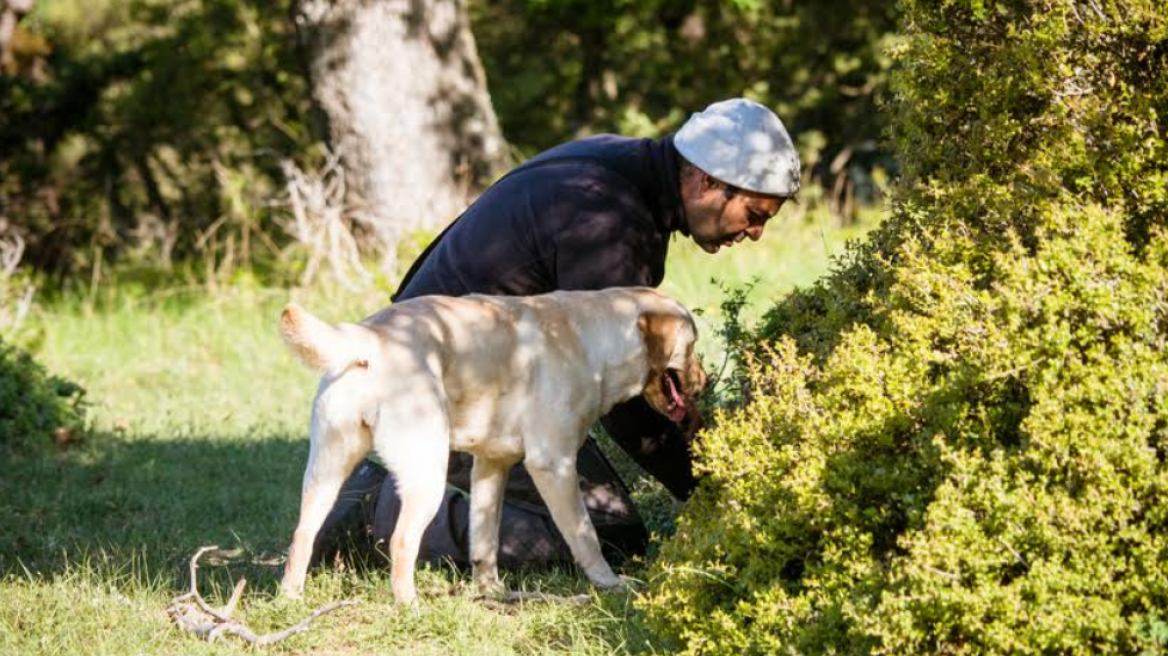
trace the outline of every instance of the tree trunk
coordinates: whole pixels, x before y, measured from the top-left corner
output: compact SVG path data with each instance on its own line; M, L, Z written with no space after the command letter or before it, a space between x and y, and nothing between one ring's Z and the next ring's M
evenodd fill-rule
M326 121L330 145L339 152L346 171L346 208L372 226L386 255L392 259L397 241L412 228L435 228L455 218L474 193L503 169L507 152L490 98L470 27L464 0L299 0L294 17L306 51L313 96Z
M15 61L12 50L16 27L22 17L32 9L34 0L0 0L0 72L4 71L15 70Z

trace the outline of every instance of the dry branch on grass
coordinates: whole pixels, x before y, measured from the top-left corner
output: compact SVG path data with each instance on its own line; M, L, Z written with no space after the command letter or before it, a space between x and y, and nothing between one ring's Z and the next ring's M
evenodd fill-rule
M225 635L235 635L251 645L262 646L271 644L307 630L312 621L325 614L342 607L356 605L358 601L348 600L337 602L318 608L302 621L281 631L258 636L249 628L231 617L242 595L247 579L239 579L227 604L218 609L210 606L197 591L197 578L198 560L205 552L216 550L218 546L203 546L190 559L190 591L173 599L166 611L169 616L181 630L193 633L201 639L212 642Z

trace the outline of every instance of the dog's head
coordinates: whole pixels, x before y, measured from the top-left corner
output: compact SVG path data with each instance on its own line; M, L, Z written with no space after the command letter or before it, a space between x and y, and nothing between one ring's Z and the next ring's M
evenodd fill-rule
M683 308L676 311L648 311L642 314L639 320L639 326L645 347L648 369L643 395L652 407L680 425L689 414L696 412L695 401L704 392L707 382L707 376L695 351L697 331L691 316Z

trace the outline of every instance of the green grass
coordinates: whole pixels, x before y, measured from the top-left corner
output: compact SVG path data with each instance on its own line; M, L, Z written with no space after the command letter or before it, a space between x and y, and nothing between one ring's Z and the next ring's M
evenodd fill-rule
M296 518L300 480L307 452L305 429L316 377L289 357L276 335L275 320L283 303L295 296L329 320L354 319L377 309L389 297L386 289L358 296L315 290L292 291L241 285L210 295L195 290L131 293L124 287L103 289L96 295L66 295L41 305L23 335L49 370L81 382L88 390L95 433L81 445L44 457L7 455L0 464L0 654L225 654L249 652L237 642L206 644L174 630L163 612L171 598L187 589L186 559L201 545L218 544L227 551L200 568L200 588L213 604L222 604L238 576L247 576L250 586L237 616L258 632L277 630L295 622L317 605L352 596L362 603L322 618L312 630L269 648L272 653L573 654L668 652L647 632L627 595L594 595L590 605L534 604L496 609L460 593L467 574L446 567L424 570L418 582L424 599L416 611L394 607L384 571L321 570L310 576L304 603L289 602L274 596L283 556ZM772 226L762 241L709 257L686 242L673 244L665 290L711 314L723 296L711 277L736 286L759 276L752 299L774 299L795 285L808 283L828 268L828 256L842 252L842 239L864 230L839 231L819 214L813 220ZM626 461L622 463L653 528L666 533L678 506ZM508 575L509 586L563 593L591 592L575 570ZM641 571L635 564L624 573L636 577Z
M809 285L828 270L831 258L843 255L846 241L860 238L880 221L880 209L865 209L856 225L840 228L825 211L808 212L801 220L787 218L788 209L784 209L776 220L769 223L761 240L755 244L747 241L713 255L706 254L691 241L677 238L671 243L665 283L661 285L661 290L684 301L690 309L708 313L716 312L724 296L721 287L737 287L755 283L748 299L752 304L751 309L744 313L746 318L755 318L772 303L796 287Z

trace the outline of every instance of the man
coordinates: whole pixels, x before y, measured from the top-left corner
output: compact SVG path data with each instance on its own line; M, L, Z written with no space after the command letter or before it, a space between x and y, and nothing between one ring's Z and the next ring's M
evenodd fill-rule
M674 231L690 237L709 254L762 236L766 223L799 188L800 163L790 138L778 117L764 106L743 98L717 102L691 118L676 134L655 140L600 135L557 146L533 158L496 182L418 258L393 299L398 301L429 294L456 295L470 294L532 295L559 290L583 290L622 286L658 286L663 278L668 242ZM690 435L651 409L642 398L615 407L601 422L618 445L680 500L687 499L695 486L688 443ZM315 544L316 560L365 542L389 541L399 509L394 482L383 468L366 461L350 478ZM587 507L610 562L645 551L649 536L622 482L589 437L577 462ZM518 464L510 473L501 528L499 561L503 566L571 562L571 556L525 470ZM453 453L444 503L424 536L420 558L467 563L469 456Z

